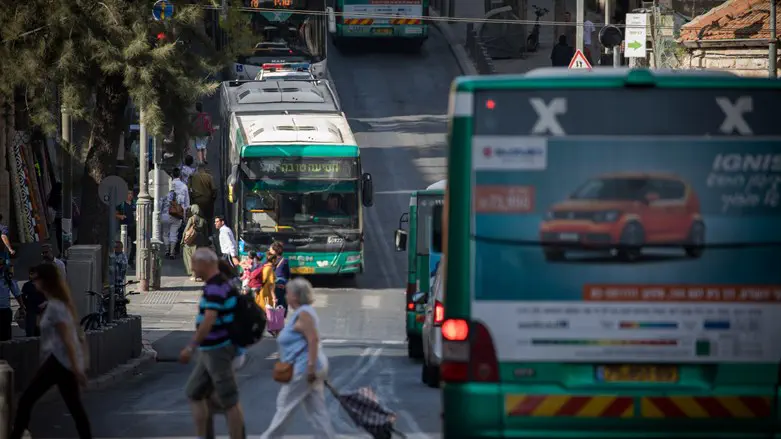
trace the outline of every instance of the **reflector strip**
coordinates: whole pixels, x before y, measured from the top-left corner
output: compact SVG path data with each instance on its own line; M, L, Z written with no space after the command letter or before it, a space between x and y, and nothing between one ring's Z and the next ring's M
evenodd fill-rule
M772 416L771 399L767 397L741 396L721 397L699 397L677 396L675 397L654 397L641 399L641 416L647 418L755 418L768 417Z
M369 25L373 24L374 20L375 19L369 18L345 18L344 20L344 24L347 25Z
M391 24L396 25L419 25L423 22L419 19L405 19L401 18L403 19L391 19Z
M505 399L505 409L508 416L549 417L625 418L633 417L634 412L634 400L630 397L602 396L539 395L508 395Z

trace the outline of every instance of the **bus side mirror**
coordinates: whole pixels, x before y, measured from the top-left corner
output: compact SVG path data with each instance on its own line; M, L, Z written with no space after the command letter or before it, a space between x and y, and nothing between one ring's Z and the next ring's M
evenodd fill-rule
M234 168L231 173L228 177L226 183L228 196L227 198L229 203L236 203L236 189L238 178L238 166L234 166Z
M397 229L394 234L395 248L397 252L401 252L406 250L407 246L407 241L408 235L406 231L402 229Z
M328 28L329 33L334 34L337 32L337 27L336 23L335 12L333 8L329 6L326 9Z
M366 207L373 207L373 194L374 196L373 187L373 181L370 173L364 173L362 176L362 204Z

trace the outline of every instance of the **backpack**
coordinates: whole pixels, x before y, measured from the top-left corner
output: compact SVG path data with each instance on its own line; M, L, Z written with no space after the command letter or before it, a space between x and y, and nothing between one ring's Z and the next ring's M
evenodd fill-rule
M183 240L184 244L191 246L195 244L198 234L194 222L188 226L185 230L183 236Z
M210 117L208 114L201 112L196 117L195 124L195 134L201 137L211 136L213 130Z
M173 196L169 206L168 212L170 216L181 220L184 216L184 210L182 206L178 203L177 198L175 192Z
M266 326L267 320L266 312L255 303L251 295L243 294L237 294L237 299L233 314L234 318L232 323L229 328L230 337L234 344L243 348L253 345L261 340Z

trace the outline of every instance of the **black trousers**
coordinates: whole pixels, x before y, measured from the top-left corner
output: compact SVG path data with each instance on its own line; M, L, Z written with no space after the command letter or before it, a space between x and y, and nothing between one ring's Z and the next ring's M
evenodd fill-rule
M89 421L81 399L81 394L75 374L61 364L54 356L50 355L39 368L35 376L20 398L10 439L21 439L29 424L33 406L50 388L56 385L76 425L77 432L80 439L91 439L92 435Z
M12 339L12 331L13 311L9 308L2 308L0 311L0 341L6 341Z

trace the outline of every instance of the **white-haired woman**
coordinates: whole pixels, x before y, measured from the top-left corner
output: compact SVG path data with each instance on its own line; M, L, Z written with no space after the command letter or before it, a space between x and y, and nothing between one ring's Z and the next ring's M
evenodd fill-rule
M289 383L283 384L277 397L276 412L269 427L261 437L266 438L282 438L296 408L303 405L310 421L321 437L334 438L335 434L325 402L324 385L328 367L328 361L322 350L319 335L319 320L315 310L311 305L314 299L312 285L301 277L290 280L286 285L286 299L289 306L293 311L287 323L277 337L280 357L280 361L293 365L293 377Z

